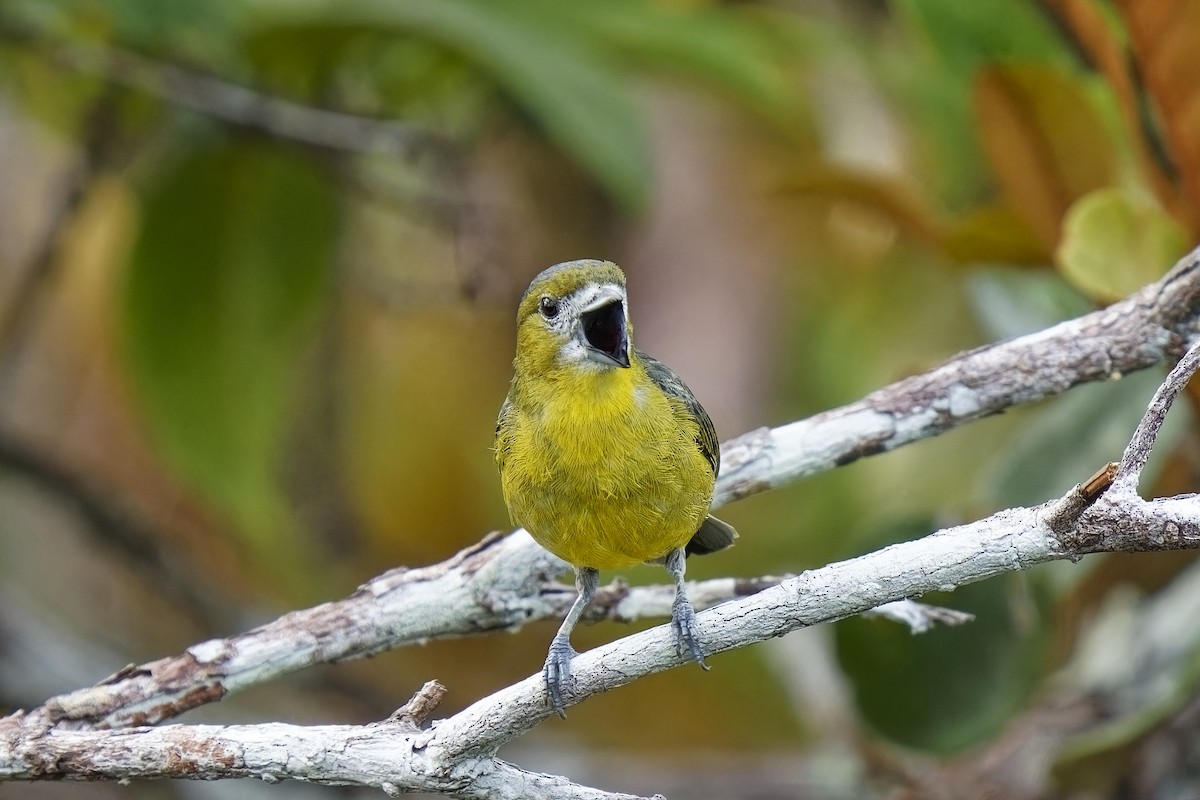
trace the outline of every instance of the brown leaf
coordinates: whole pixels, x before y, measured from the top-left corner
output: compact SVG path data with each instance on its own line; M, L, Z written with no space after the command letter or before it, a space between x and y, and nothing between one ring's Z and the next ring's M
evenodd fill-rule
M1130 141L1137 167L1153 190L1160 204L1179 220L1187 219L1178 190L1171 177L1165 172L1156 141L1152 141L1145 126L1137 86L1131 74L1127 44L1119 22L1103 9L1099 0L1048 0L1047 5L1057 16L1064 29L1068 31L1092 66L1105 80L1114 97L1124 130Z
M982 71L975 81L974 102L977 126L983 149L1008 204L1027 222L1048 257L1058 241L1062 218L1074 200L1115 180L1117 156L1106 134L1101 116L1088 98L1079 80L1070 74L1043 64L996 65Z
M1200 230L1200 92L1197 81L1200 71L1200 5L1192 0L1123 0L1120 4L1129 33L1134 54L1145 88L1155 107L1171 157L1178 172L1178 181L1186 196L1185 222L1194 234Z
M784 180L780 191L808 194L838 201L847 201L861 208L877 213L923 244L940 245L940 223L935 212L916 188L895 175L872 173L832 164L821 164L801 171Z
M957 262L967 264L984 262L1044 266L1046 262L1045 253L1025 220L1008 206L989 206L977 207L947 226L943 233L943 249L950 258Z
M822 164L789 176L782 184L781 191L808 194L835 202L845 202L885 219L918 243L938 250L955 262L965 264L988 262L1045 266L1047 254L1025 220L1008 206L990 205L974 209L960 217L944 220L942 214L930 204L917 187L894 175L876 174L832 164Z

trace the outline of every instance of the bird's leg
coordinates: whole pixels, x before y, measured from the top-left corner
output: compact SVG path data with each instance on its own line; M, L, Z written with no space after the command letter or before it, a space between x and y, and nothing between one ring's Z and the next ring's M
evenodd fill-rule
M675 633L677 654L682 658L685 645L693 659L705 670L709 669L701 654L699 630L694 609L686 594L684 579L685 569L685 549L681 547L671 552L665 559L665 565L675 579L676 593L672 609L672 627Z
M576 569L576 584L578 591L578 596L564 619L551 643L543 671L551 705L561 718L565 718L565 714L562 693L570 678L570 662L577 653L571 646L569 640L570 634L595 593L599 580L599 572L595 569L584 567Z

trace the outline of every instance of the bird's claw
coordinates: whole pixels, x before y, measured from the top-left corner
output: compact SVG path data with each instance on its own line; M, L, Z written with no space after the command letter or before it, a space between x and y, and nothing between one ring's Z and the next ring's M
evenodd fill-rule
M682 594L678 594L675 599L672 611L672 627L675 635L677 656L683 658L685 645L692 659L704 670L710 669L703 658L700 646L700 634L695 612L689 600Z
M563 700L563 688L569 684L570 678L570 667L571 661L577 654L566 638L556 636L551 643L546 661L543 670L543 674L549 698L550 705L561 718L566 718L565 707Z

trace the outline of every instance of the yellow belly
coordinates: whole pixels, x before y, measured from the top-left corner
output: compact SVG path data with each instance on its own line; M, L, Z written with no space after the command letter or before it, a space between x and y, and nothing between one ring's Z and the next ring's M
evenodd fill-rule
M697 426L681 407L652 385L642 385L633 369L605 372L597 377L612 379L600 385L583 385L568 393L561 384L552 395L511 412L505 437L506 454L501 469L502 486L513 519L547 549L575 566L608 569L654 560L687 543L708 513L713 489L713 472L696 443Z

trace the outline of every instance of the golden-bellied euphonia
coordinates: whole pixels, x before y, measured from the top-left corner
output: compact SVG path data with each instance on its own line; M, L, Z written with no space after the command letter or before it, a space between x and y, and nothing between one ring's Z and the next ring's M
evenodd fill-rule
M533 279L518 307L514 375L496 427L495 452L505 499L514 522L525 528L539 544L575 567L579 594L550 645L544 673L551 705L561 715L573 655L568 636L598 587L598 570L626 567L643 562L663 563L672 574L677 588L671 617L680 656L685 650L704 667L695 614L684 587L685 554L707 554L731 545L737 535L732 527L708 515L719 464L719 444L711 419L685 384L670 368L633 347L624 274L613 262L580 259L550 267Z

